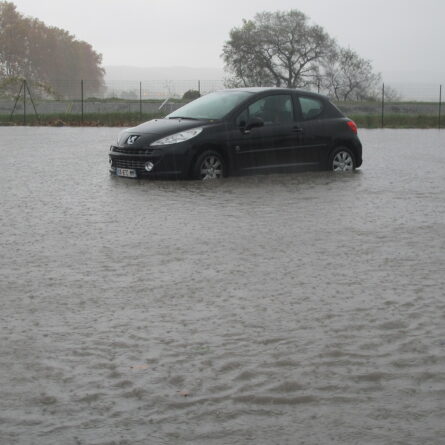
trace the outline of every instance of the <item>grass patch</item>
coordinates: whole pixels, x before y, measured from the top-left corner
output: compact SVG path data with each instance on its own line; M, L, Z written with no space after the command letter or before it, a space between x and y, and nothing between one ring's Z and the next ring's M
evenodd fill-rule
M40 120L34 114L29 114L26 119L26 125L37 126L99 126L122 127L130 127L155 118L160 118L165 115L161 113L142 113L142 116L137 112L116 112L114 113L85 113L84 118L82 123L80 114L53 114L39 115ZM438 128L438 116L430 115L392 114L388 114L384 116L384 128L404 129L415 128ZM381 128L381 116L377 114L351 114L347 116L355 121L360 128ZM0 125L23 125L23 115L15 114L10 121L10 115L4 114L0 114ZM445 115L442 121L442 126L445 127Z
M409 128L417 129L438 128L438 116L430 115L420 115L398 114L389 114L384 116L384 128L403 129L411 129ZM382 119L380 115L368 115L358 114L356 115L352 114L348 116L355 121L359 128L382 128ZM441 126L445 126L445 122L443 122Z

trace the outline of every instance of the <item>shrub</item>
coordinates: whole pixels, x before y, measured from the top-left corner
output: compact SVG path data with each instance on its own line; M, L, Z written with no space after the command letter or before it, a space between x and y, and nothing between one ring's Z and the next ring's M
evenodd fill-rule
M201 95L199 91L195 90L189 90L185 92L182 98L182 99L187 100L193 100L199 98Z

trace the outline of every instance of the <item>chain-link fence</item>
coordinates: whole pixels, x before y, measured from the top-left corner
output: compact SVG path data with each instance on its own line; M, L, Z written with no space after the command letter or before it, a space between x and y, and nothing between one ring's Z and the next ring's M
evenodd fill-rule
M87 80L72 81L54 80L43 84L21 80L0 84L0 124L35 124L106 125L125 125L137 123L155 116L163 116L173 111L198 94L202 95L225 88L222 80L186 80L108 81L103 86ZM374 100L360 101L333 101L341 110L363 127L434 127L439 128L443 126L442 107L442 86L429 84L401 84L391 85L385 84L375 95Z
M222 80L194 80L172 81L167 80L135 81L110 81L103 85L98 86L96 82L85 80L74 81L56 80L49 81L44 84L22 80L0 85L0 123L36 123L40 122L76 124L108 124L133 123L154 116L163 116L178 108L185 102L191 100L183 97L188 92L201 95L224 88Z

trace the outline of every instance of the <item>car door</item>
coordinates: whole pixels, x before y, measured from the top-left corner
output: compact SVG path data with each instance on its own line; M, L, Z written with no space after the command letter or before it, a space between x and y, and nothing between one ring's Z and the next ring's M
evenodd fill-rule
M249 107L243 110L236 118L234 128L231 135L231 145L230 149L235 169L240 172L246 173L249 170L253 170L262 165L266 165L271 161L267 158L272 154L267 149L272 143L270 128L261 127L253 128L247 131L246 126L249 120L249 116L253 116L252 108L249 113Z
M237 115L235 123L235 130L231 143L231 148L235 166L238 171L242 173L279 170L295 161L295 151L299 142L298 132L296 126L293 101L291 94L271 94L262 97L248 106ZM263 120L264 126L256 127L246 131L245 127L251 118L259 118Z
M314 96L298 94L296 98L297 118L297 125L300 129L300 137L297 161L301 166L315 166L321 163L322 154L327 148L330 142L330 135L326 124L325 115L324 102L319 98Z

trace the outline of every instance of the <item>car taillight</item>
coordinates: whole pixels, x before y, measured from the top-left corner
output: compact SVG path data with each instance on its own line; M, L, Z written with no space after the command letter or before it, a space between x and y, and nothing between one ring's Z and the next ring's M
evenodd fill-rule
M357 126L354 121L350 120L346 122L348 123L347 124L353 132L355 134L357 134L358 130Z

